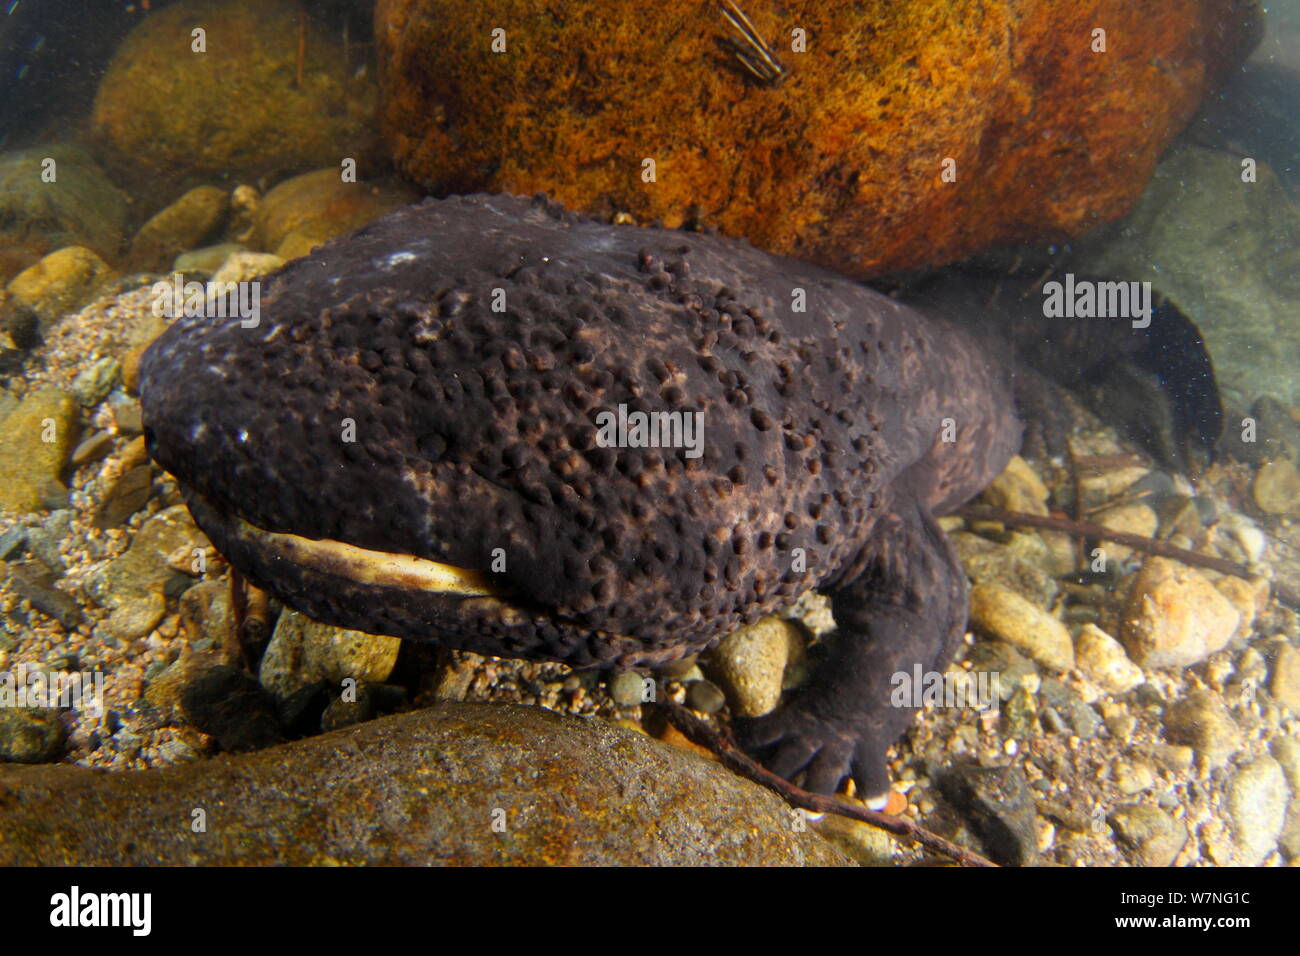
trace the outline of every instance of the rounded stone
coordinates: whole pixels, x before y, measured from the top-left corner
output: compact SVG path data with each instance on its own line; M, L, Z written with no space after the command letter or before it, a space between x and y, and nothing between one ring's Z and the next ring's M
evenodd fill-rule
M258 247L287 259L310 252L310 246L351 231L390 211L415 201L416 193L402 187L343 181L339 168L335 166L296 176L279 184L263 197L253 217L253 240Z
M92 298L97 290L112 276L112 269L92 250L78 246L71 246L53 252L15 276L6 288L14 303L32 310L36 315L39 329L44 332L64 316L78 309Z
M1012 645L1039 664L1052 670L1062 672L1070 670L1075 665L1074 650L1068 631L1062 622L1017 594L995 585L981 585L971 589L970 618L973 626Z
M1266 513L1277 515L1300 515L1300 472L1288 459L1278 459L1264 465L1257 474L1253 487L1253 496L1257 505Z
M1144 679L1143 671L1128 658L1122 645L1107 633L1089 622L1081 626L1075 641L1076 664L1085 674L1111 693L1123 694L1142 683Z
M104 259L111 260L120 249L127 216L127 198L82 149L65 146L43 146L0 154L0 278L10 278L53 250L68 247L87 247Z
M1270 757L1261 757L1241 767L1234 776L1228 788L1228 814L1231 822L1235 844L1245 866L1259 866L1275 848L1284 826L1289 796L1284 774L1278 762Z
M285 610L278 620L260 666L259 677L261 684L279 698L287 698L301 688L323 680L336 686L349 678L361 683L383 683L392 672L401 643L398 638L368 634L320 623L294 611Z
M221 222L228 208L228 198L225 192L213 186L200 186L186 192L174 202L150 218L139 230L133 239L130 254L132 268L138 270L154 270L162 268L180 254L197 246L213 232Z
M339 36L323 31L295 0L183 0L145 16L119 46L96 93L91 125L113 167L132 177L174 181L189 176L236 176L250 180L339 161L340 143L368 158L370 136L366 131L376 100L373 82L349 69ZM201 26L206 32L206 51L192 51L192 31ZM300 85L298 64L300 27L305 30Z
M36 512L44 509L43 485L58 480L71 452L76 408L73 396L56 389L44 389L28 395L0 425L0 509L22 512Z
M572 207L676 225L697 217L765 248L862 276L950 261L994 242L1079 234L1122 214L1140 194L1165 146L1185 126L1202 96L1248 52L1259 24L1234 6L1202 0L1151 13L1119 0L1079 7L1040 0L982 2L924 0L868 5L848 1L742 5L785 69L783 82L767 83L750 74L722 45L738 36L710 3L647 4L632 0L579 0L558 18L549 3L470 0L382 0L375 9L383 127L389 152L411 179L436 192L546 191ZM1111 45L1104 55L1092 50L1091 35L1098 23L1106 25ZM493 51L493 29L503 28L504 50ZM1030 184L1049 183L1052 202Z
M711 653L709 658L723 687L732 701L736 715L747 717L757 717L772 712L779 703L786 664L791 659L791 645L800 645L802 640L798 626L789 620L777 617L768 617L726 636Z
M774 795L707 759L602 720L568 717L529 707L443 703L419 712L384 718L265 750L144 771L104 775L77 767L0 768L0 865L44 864L279 865L485 865L848 865L850 859L807 826L795 826L795 812ZM221 817L203 835L175 825L199 805Z
M1153 556L1146 559L1132 586L1125 608L1120 638L1134 662L1146 668L1184 667L1197 663L1226 646L1240 625L1240 615L1230 600L1200 573L1173 560Z

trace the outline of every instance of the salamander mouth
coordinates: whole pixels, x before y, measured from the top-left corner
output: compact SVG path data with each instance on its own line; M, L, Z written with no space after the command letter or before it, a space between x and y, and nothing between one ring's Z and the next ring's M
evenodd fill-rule
M234 518L232 530L237 537L264 554L322 573L340 577L360 585L395 588L469 597L486 597L504 600L508 596L505 590L494 585L484 573L411 555L367 549L336 540L307 538L289 533L267 531L239 518Z
M538 606L498 583L490 574L408 554L374 550L331 539L316 539L261 528L234 514L220 510L196 490L183 487L192 515L220 552L251 582L271 592L279 601L319 621L371 634L385 634L416 641L433 641L448 647L507 657L564 661L574 667L652 665L678 659L691 648L680 640L652 642L628 635L596 629Z

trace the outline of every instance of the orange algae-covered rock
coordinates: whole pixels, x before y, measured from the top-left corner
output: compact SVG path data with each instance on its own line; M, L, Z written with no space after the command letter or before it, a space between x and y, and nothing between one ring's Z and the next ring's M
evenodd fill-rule
M1237 63L1257 37L1258 9L1249 0L1177 0L1138 6L1126 0L917 0L879 5L835 0L742 0L744 12L786 70L781 83L767 83L744 71L723 42L737 35L712 0L647 5L639 0L576 0L561 7L536 0L380 0L376 12L383 136L404 173L431 191L545 191L575 208L677 224L695 219L768 248L862 276L953 260L994 242L1067 237L1121 215L1141 192L1162 149L1183 126L1217 77ZM944 160L954 163L956 181L944 181ZM646 159L654 159L654 182L644 181ZM1102 29L1106 51L1094 51Z

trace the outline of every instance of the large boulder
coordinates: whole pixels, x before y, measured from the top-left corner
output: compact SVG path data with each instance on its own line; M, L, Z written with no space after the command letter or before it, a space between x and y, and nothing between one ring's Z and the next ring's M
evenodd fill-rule
M443 703L427 710L381 719L257 752L146 771L106 774L68 766L0 767L0 865L245 864L843 864L850 862L775 796L704 758L599 719L570 718L534 708L489 704Z
M122 244L127 212L127 199L83 149L61 145L49 145L0 154L0 280L7 280L51 251L68 246L84 246L112 262Z
M1242 59L1258 35L1257 7L1241 0L1194 0L1155 7L1118 0L1069 5L1043 0L918 0L866 5L850 0L744 0L748 17L785 67L784 81L770 85L748 74L721 44L735 34L713 3L648 4L637 0L573 0L557 15L555 4L538 0L380 0L376 12L383 131L391 155L408 176L434 192L545 191L572 207L676 225L695 219L764 247L862 276L953 260L993 242L1073 236L1121 215L1137 198L1165 148L1218 78ZM655 182L642 181L645 159L655 160ZM955 161L955 183L942 178L944 159ZM1105 52L1094 52L1095 29L1105 30Z
M126 176L169 181L227 175L252 179L339 163L342 158L367 156L372 145L369 129L374 107L374 83L351 72L340 38L322 31L295 0L184 0L146 16L119 47L96 94L92 123L108 160ZM192 52L192 31L202 28L206 35L206 52ZM299 72L299 36L304 59Z

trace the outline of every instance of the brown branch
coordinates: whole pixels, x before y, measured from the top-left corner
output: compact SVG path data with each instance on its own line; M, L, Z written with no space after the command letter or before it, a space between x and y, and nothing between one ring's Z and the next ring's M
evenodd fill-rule
M307 28L307 14L300 1L297 12L297 45L296 68L296 88L302 89L304 81L304 74Z
M834 798L805 791L762 767L727 741L716 729L681 705L664 697L655 702L670 723L688 739L713 753L732 771L774 792L791 805L815 812L834 814L863 822L899 836L904 836L932 850L952 858L963 866L992 867L997 865L980 855L957 845L905 818L875 811Z
M1037 515L982 506L966 506L951 513L971 520L996 522L1011 525L1038 527L1101 540L1108 540L1144 552L1174 559L1189 565L1202 567L1246 579L1257 577L1248 567L1229 560L1184 549L1157 539L1114 530L1098 524L1051 516ZM1274 597L1288 606L1300 609L1300 596L1274 580L1272 584Z

